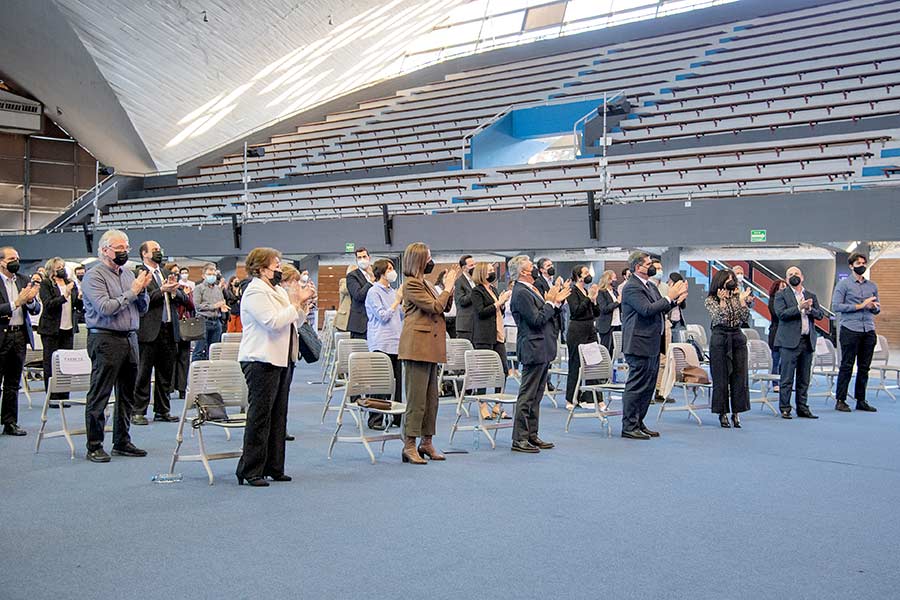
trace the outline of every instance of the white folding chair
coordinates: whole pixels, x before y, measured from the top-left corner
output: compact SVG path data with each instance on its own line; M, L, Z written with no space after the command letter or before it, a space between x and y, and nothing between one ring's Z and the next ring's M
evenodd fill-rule
M695 349L688 343L673 343L668 346L666 358L666 364L663 376L663 391L667 392L676 387L682 388L684 404L675 404L661 403L657 418L657 423L661 419L663 412L680 411L687 411L689 418L692 417L697 421L698 425L702 425L702 421L696 409L710 408L709 404L701 405L697 404L698 395L703 391L709 396L711 384L690 383L677 381L678 375L687 366L701 367ZM688 389L691 393L691 397L688 396ZM662 396L669 396L665 392Z
M900 389L900 365L894 365L890 364L890 350L887 338L883 335L878 335L870 371L878 371L878 385L874 388L876 391L875 398L877 399L879 393L883 391L890 397L892 401L896 401L896 397L891 390L896 390ZM896 379L894 384L887 385L885 382L889 373L893 373Z
M240 344L239 342L221 342L210 345L208 352L209 354L209 360L218 360L237 361Z
M568 415L564 430L568 432L572 419L595 418L599 420L602 427L606 429L607 437L611 437L610 427L608 417L622 414L622 410L609 410L615 393L620 399L624 389L624 384L612 383L612 362L608 349L597 342L583 344L578 347L580 363L579 376L575 391L575 398L580 398L583 392L590 392L593 398L594 407L592 411L586 411L576 412L575 403L568 410ZM600 362L593 364L588 364L585 354L596 346L601 356Z
M55 351L52 358L51 376L41 414L41 423L35 446L35 453L38 453L43 440L58 437L64 437L69 446L71 459L75 458L75 447L71 436L86 434L86 428L69 428L65 405L68 404L82 407L86 405L86 397L72 397L72 394L86 394L90 386L90 373L82 375L66 375L61 373L59 355ZM61 425L61 429L54 431L46 431L48 419L50 399L50 395L56 393L70 393L70 398L64 401L60 400L58 404ZM111 397L106 410L108 414L114 403L114 399ZM82 349L84 360L89 360L86 350ZM112 431L112 424L105 426L105 431Z
M323 383L327 383L333 376L333 369L334 369L338 343L343 339L351 339L349 332L341 332L334 329L330 337L331 341L327 348L327 352L321 360L323 363Z
M220 342L225 343L235 343L239 344L242 338L242 332L233 332L231 333L222 333Z
M568 375L568 350L566 345L557 340L557 354L555 359L551 363L548 372L548 383L555 381L552 391L549 385L544 391L543 396L549 399L555 409L559 407L556 397L561 395L565 397L566 382Z
M513 427L513 422L501 422L503 413L502 404L515 404L518 396L504 393L506 379L501 360L498 354L492 350L483 350L469 350L465 352L465 374L462 384L462 390L458 399L456 420L451 427L450 438L451 444L456 431L481 431L488 439L492 448L496 448L496 434L491 435L491 431ZM463 403L476 402L492 402L501 404L501 410L495 412L495 419L485 419L480 410L476 411L478 418L478 424L461 426L459 424L463 414ZM475 393L483 389L485 393ZM498 388L500 392L490 392Z
M406 407L405 403L394 401L395 384L393 368L389 357L385 353L363 351L350 353L348 360L348 378L343 390L343 397L338 410L336 429L330 440L327 458L332 459L333 449L337 442L362 443L368 453L373 465L376 461L370 442L382 442L381 451L383 454L386 441L402 439L402 429L403 425L401 417L400 433L387 433L393 419L388 416L405 414ZM365 413L369 412L385 415L385 433L374 435L366 435L364 425L367 421ZM363 398L374 395L389 395L390 409L381 409L360 405L350 398ZM346 411L352 412L358 429L358 436L339 436L343 424L343 418Z
M21 375L21 389L24 393L26 397L29 409L33 409L33 403L31 393L32 391L30 383L43 380L43 351L40 335L33 332L34 340L34 348L26 344L25 358ZM46 388L46 381L44 385Z
M174 474L176 463L180 461L191 462L202 462L207 473L210 485L214 484L214 478L209 462L215 460L238 458L242 455L242 449L215 453L207 452L202 430L209 425L227 430L245 427L248 390L241 367L236 361L218 360L199 360L191 363L188 375L186 398L177 430L176 444L169 472ZM229 421L204 421L200 419L200 410L198 404L198 395L216 393L222 397L227 412L228 407L238 407L240 412L229 413ZM197 431L198 453L193 455L181 454L181 450L184 439L184 429L186 424Z
M617 331L612 331L614 348L611 358L614 365L618 360L623 358L622 345L622 331L621 330Z
M73 337L73 349L76 350L87 349L87 336L88 334L86 326L81 326L78 332L75 333Z
M751 394L750 403L759 403L762 407L768 407L775 416L779 416L779 410L768 400L768 394L774 386L773 382L777 383L780 379L779 375L771 374L772 360L771 352L768 343L760 340L748 339L747 343L748 355L748 376L751 383L750 390ZM757 398L753 398L752 393L762 394ZM751 387L754 384L759 384L758 388Z
M752 328L742 328L741 331L745 336L748 341L753 340L757 341L761 340L760 336L757 330Z
M835 400L836 397L834 393L835 381L839 374L839 367L840 361L837 350L831 340L821 335L817 337L812 368L811 377L819 376L824 378L826 383L827 391L823 392L810 393L808 397L823 397L826 401Z
M321 420L323 424L328 410L340 410L339 406L331 407L330 404L335 391L345 387L348 379L349 359L350 354L357 352L368 352L367 340L361 339L350 339L349 337L345 339L339 339L337 343L337 348L334 368L332 370L332 376L327 387Z
M454 392L453 398L446 398L439 400L439 405L458 404L465 372L465 353L474 348L469 340L462 338L446 339L446 351L447 357L446 362L442 364L439 373L439 389L447 382L451 382ZM468 407L464 404L463 409L467 417L470 417Z
M325 318L322 330L319 333L319 337L322 343L321 358L320 357L321 369L321 376L319 381L308 381L309 384L324 384L327 380L328 372L333 354L335 340L334 336L335 332L334 324L336 311L329 310L325 312Z
M701 347L706 352L708 352L708 337L705 329L702 325L696 324L687 324L686 327L688 337L694 339Z

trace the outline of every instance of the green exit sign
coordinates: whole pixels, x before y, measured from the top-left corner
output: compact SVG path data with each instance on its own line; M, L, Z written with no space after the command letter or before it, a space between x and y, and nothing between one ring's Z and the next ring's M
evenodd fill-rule
M351 242L347 242L346 244L345 242L345 252L347 253L351 253L355 252L355 243Z
M750 230L750 242L767 242L767 230L763 229L757 230Z

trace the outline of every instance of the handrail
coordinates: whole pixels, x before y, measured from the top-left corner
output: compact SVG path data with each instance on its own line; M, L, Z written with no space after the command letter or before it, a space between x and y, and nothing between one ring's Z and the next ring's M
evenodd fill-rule
M620 90L610 97L604 91L603 96L603 116L604 120L603 127L603 157L606 158L606 130L607 132L606 120L608 111L607 108L609 102L615 100L624 94L624 90ZM578 119L573 126L573 141L576 158L581 154L581 145L578 140L578 125L585 122L593 116L596 111L599 115L599 108L594 108L586 114Z
M94 194L93 200L84 203L74 212L70 214L61 222L46 231L49 232L59 232L64 225L70 221L82 211L87 206L96 206L96 202L108 191L116 188L118 181L114 181L112 185L102 190L101 187L117 175L115 173L108 176L87 191L67 207L61 214L64 214L80 203L90 194Z
M495 122L510 112L517 105L509 105L501 111L497 113L486 121L480 124L475 128L465 134L462 140L460 156L462 170L466 170L466 150L470 139Z

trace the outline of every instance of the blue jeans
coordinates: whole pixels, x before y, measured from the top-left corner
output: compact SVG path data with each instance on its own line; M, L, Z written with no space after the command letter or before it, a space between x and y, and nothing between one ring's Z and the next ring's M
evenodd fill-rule
M772 349L771 354L772 361L771 374L775 375L780 374L780 370L781 356L780 350L777 346L776 348Z
M191 361L202 360L208 360L208 349L211 344L220 342L222 333L222 324L219 318L214 319L203 317L205 322L206 334L205 338L196 341L194 346Z

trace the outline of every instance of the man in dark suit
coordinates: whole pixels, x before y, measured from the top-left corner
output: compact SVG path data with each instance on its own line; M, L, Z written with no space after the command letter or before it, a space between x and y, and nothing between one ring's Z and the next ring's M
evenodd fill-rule
M620 289L624 357L629 367L629 374L623 397L622 437L646 440L660 435L645 426L644 419L653 397L660 364L660 337L664 330L664 315L687 297L687 285L684 280L669 286L666 297L662 296L652 279L656 271L650 256L644 252L636 251L629 256L629 265L633 274Z
M549 365L557 357L557 333L553 320L560 310L561 305L571 293L570 282L554 284L545 294L541 294L534 285L533 264L527 256L520 255L510 259L508 266L510 278L514 283L510 307L518 329L517 340L517 355L521 368L522 377L517 400L513 435L512 450L517 452L536 453L543 449L554 448L553 444L539 439L538 432L540 403L546 388Z
M790 401L792 389L796 382L795 403L798 417L814 419L818 417L811 413L807 403L813 357L816 345L815 320L824 318L824 312L819 305L816 295L803 288L804 279L802 271L793 265L785 273L789 285L775 295L774 308L779 323L775 338L775 346L779 348L781 357L779 398L782 419L792 419Z
M458 262L462 276L457 277L454 286L454 300L457 312L455 325L457 337L469 340L474 344L474 321L475 317L473 305L472 292L475 286L472 276L475 265L475 259L467 254L460 257Z
M146 414L149 406L151 372L155 372L154 401L154 421L167 422L177 422L178 418L170 414L170 390L177 352L177 344L180 340L178 313L176 307L186 304L188 298L179 288L179 280L162 269L163 254L159 244L153 240L142 243L139 250L143 263L138 269L148 271L152 277L146 289L149 296L149 308L140 318L138 333L139 361L134 393L134 406L130 422L135 425L148 425Z
M365 306L366 295L374 282L370 256L366 248L362 247L356 250L357 269L347 274L346 279L346 285L351 301L351 305L347 327L352 339L366 339L367 333L368 318Z
M533 273L534 277L534 287L543 294L546 294L554 284L554 278L556 274L555 267L552 260L543 256L536 261L535 266L537 273ZM564 312L568 307L564 305L561 311L554 317L553 322L558 335L563 343L566 342L563 324Z
M2 402L0 402L0 420L3 426L2 433L6 435L23 436L27 433L18 427L17 421L18 409L18 395L26 350L26 344L34 345L30 316L40 313L40 305L36 298L39 292L39 283L30 283L26 277L18 273L20 265L17 251L11 247L1 247L0 252L0 320L0 380L2 380Z

